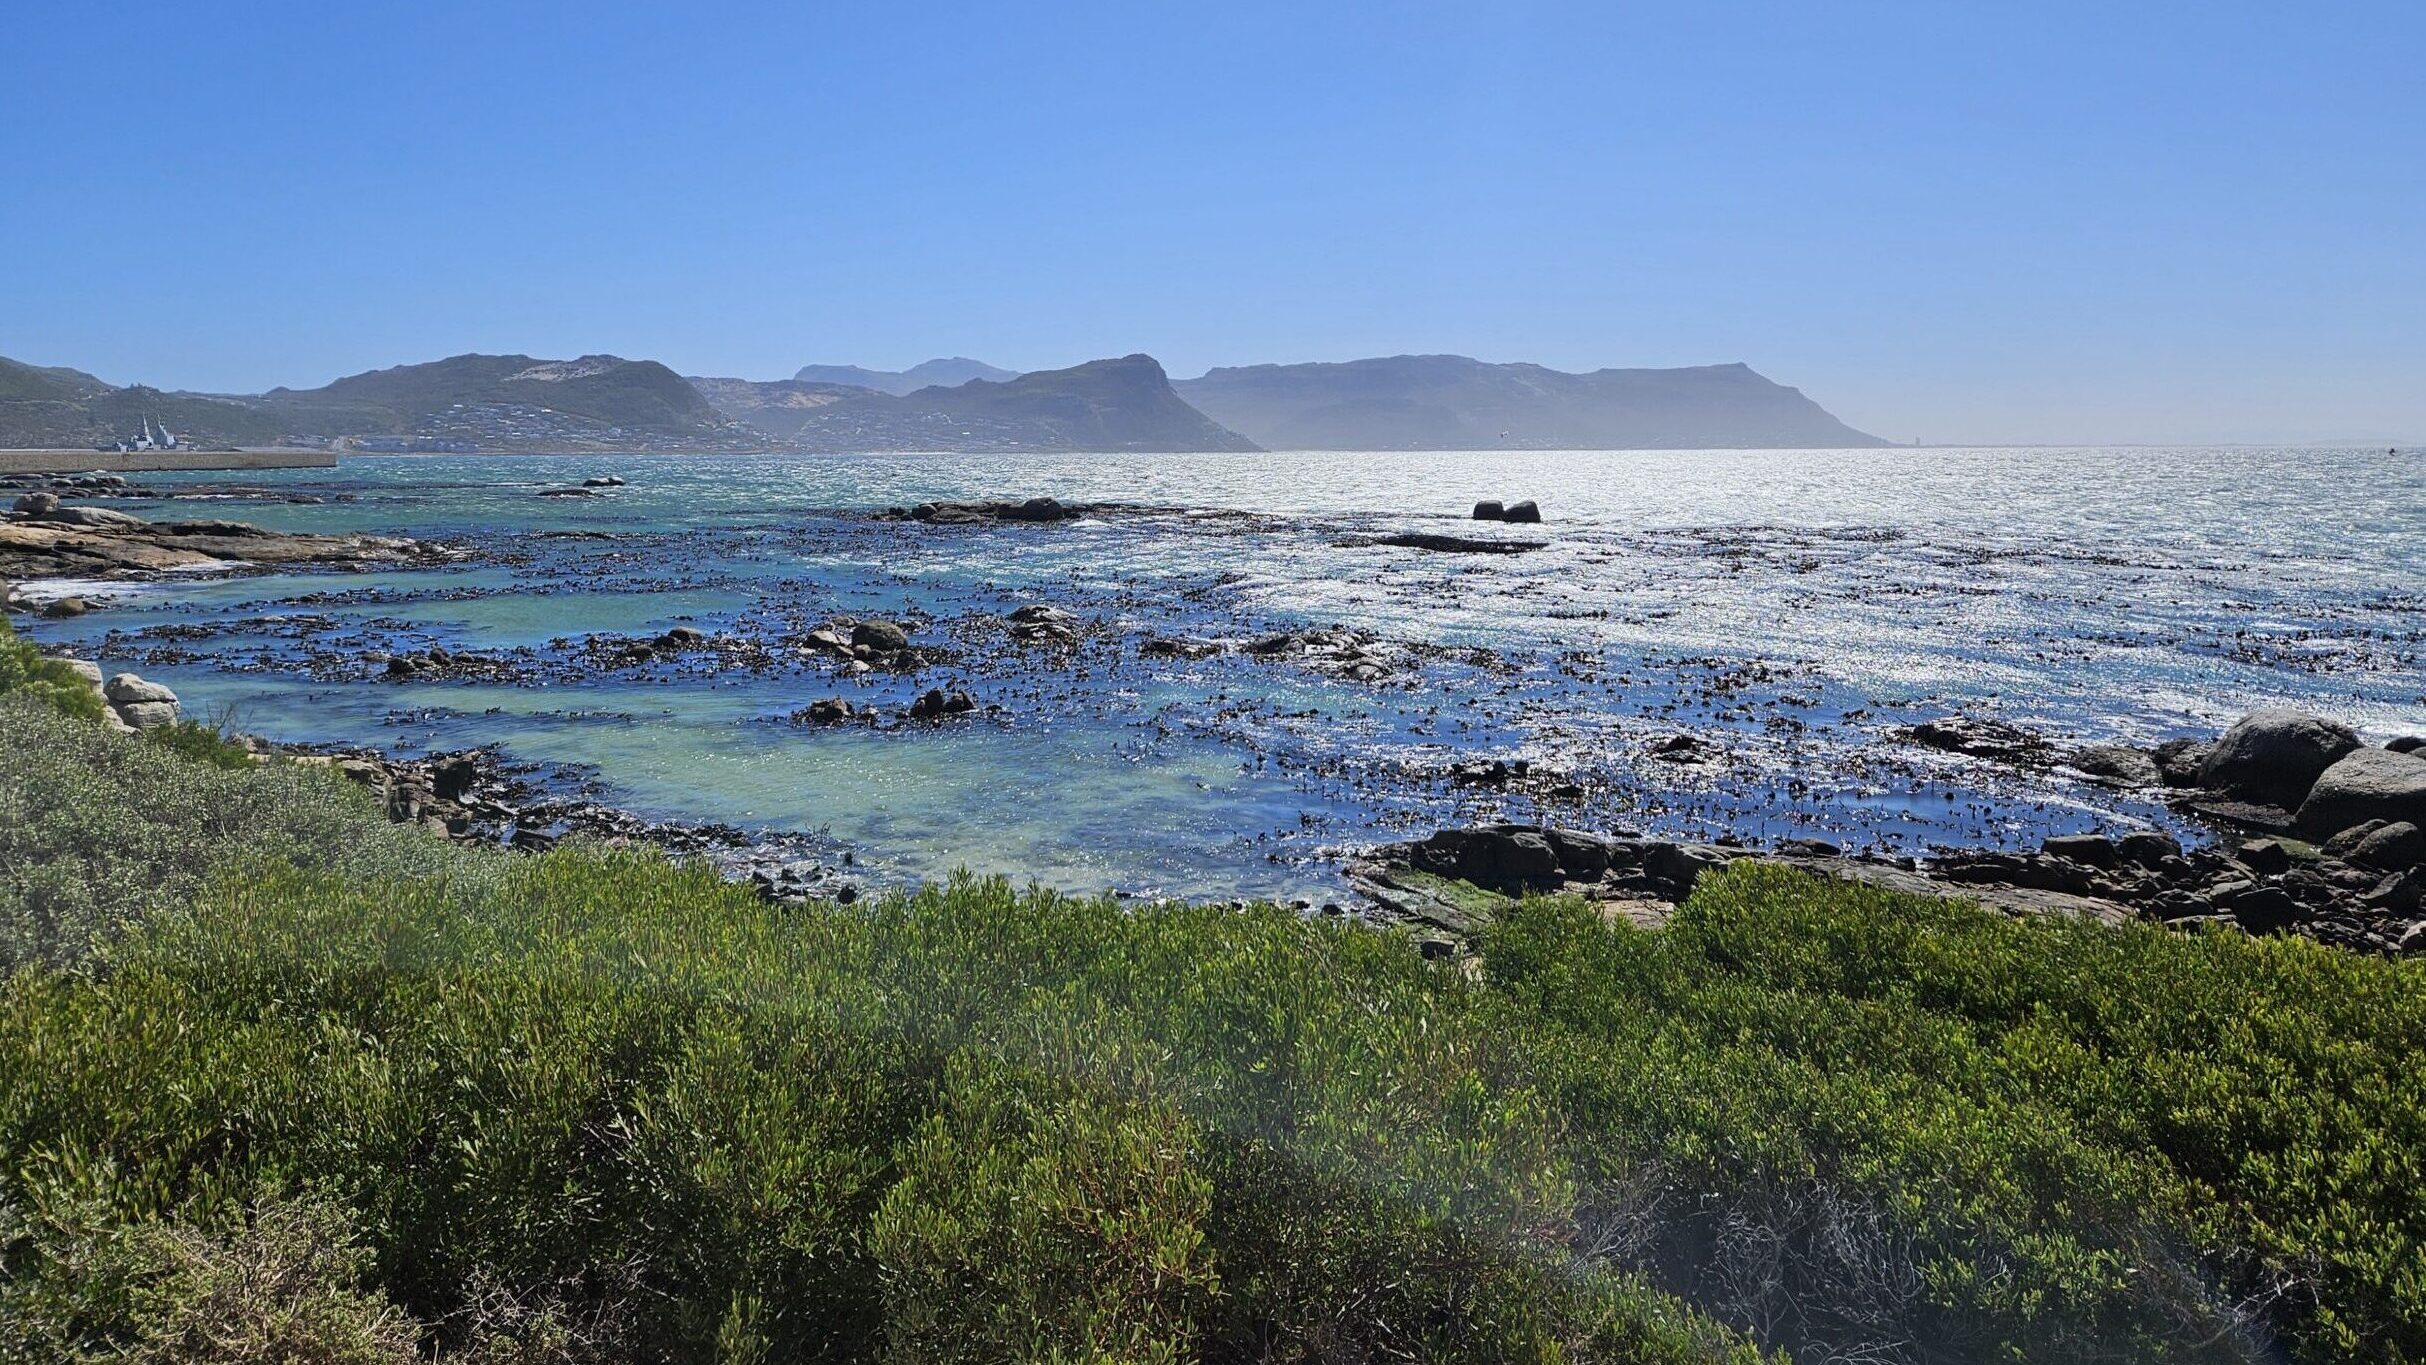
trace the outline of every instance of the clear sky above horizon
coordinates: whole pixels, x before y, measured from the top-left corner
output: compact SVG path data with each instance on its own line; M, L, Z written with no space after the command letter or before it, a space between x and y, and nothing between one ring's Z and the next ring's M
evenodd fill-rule
M807 5L125 4L19 0L0 24L11 50L0 113L0 355L173 388L248 391L471 350L657 357L685 372L781 378L811 360L892 368L957 353L1024 370L1143 350L1183 376L1217 365L1443 351L1577 369L1744 361L1883 437L1949 442L2426 441L2426 4L1723 3Z

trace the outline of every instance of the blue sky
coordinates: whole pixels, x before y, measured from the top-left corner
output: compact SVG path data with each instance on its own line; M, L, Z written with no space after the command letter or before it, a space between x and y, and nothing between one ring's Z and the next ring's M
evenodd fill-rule
M1941 441L2426 440L2426 4L1688 3L807 5L130 4L16 0L0 23L0 354L175 388L255 389L469 350L650 355L687 372L777 377L810 360L896 366L947 353L1033 369L1144 349L1181 375L1214 365L1443 350L1571 368L1745 361L1880 435Z

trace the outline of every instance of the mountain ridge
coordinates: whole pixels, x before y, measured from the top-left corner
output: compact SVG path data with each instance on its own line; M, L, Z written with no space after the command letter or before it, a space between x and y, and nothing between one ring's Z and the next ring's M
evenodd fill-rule
M1174 385L1182 397L1214 419L1268 448L1372 450L1880 447L1890 443L1849 427L1795 388L1775 384L1743 363L1671 368L1606 368L1579 374L1530 363L1493 363L1458 355L1439 354L1216 368Z
M257 395L192 394L110 384L81 370L0 359L0 446L100 446L132 436L148 418L203 446L297 443L359 449L476 452L607 449L691 451L811 450L1156 451L1872 447L1890 444L1847 426L1796 389L1774 383L1742 363L1665 369L1607 368L1581 373L1453 355L1412 355L1333 362L1217 367L1196 378L1173 381L1153 357L1139 353L1023 375L924 385L902 393L831 381L683 377L660 362L593 353L562 361L517 354L470 353L342 376L314 389L276 388ZM993 368L958 357L895 372L812 365L801 372L858 373L896 381L953 365Z
M805 365L792 376L795 382L864 388L900 397L931 386L956 386L977 378L1001 383L1018 377L1022 372L1004 369L966 357L931 358L904 371L873 370L855 365Z
M997 380L978 378L956 385L931 385L900 395L849 386L790 381L695 380L725 415L751 421L798 449L824 451L879 450L1053 451L1083 453L1135 451L1253 451L1255 444L1212 421L1178 397L1158 360L1138 353Z

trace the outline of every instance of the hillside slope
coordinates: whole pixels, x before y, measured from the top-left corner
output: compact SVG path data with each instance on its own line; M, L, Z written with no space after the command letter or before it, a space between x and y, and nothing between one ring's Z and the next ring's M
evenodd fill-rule
M592 354L567 362L522 356L468 354L344 377L314 390L274 389L257 401L303 425L331 425L338 434L380 430L491 445L550 434L601 439L656 437L710 441L732 435L731 424L687 381L659 362Z
M745 423L766 434L787 440L796 436L816 410L834 403L869 396L877 391L864 386L799 380L757 381L734 378L692 376L688 383L724 417Z
M170 393L144 386L115 386L81 371L60 367L39 367L0 357L0 448L75 449L101 447L137 437L145 420L166 426L183 438L203 447L273 442L280 434L280 422L240 401L190 394Z
M1459 449L1867 447L1887 444L1839 421L1796 389L1776 384L1741 364L1671 369L1606 369L1577 375L1530 364L1492 364L1460 356L1400 356L1348 362L1220 368L1174 385L1180 395L1216 421L1272 449Z
M351 375L308 391L280 388L258 395L208 395L114 386L80 371L0 360L0 447L92 447L135 438L146 420L166 426L195 446L205 448L282 443L464 451L626 448L671 449L753 449L767 443L757 431L720 414L691 384L660 363L597 355L559 362L520 355L467 355Z

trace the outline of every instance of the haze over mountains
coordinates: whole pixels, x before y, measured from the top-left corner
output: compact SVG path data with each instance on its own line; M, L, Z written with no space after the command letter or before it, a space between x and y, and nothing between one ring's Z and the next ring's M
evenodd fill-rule
M1742 364L1666 369L1605 369L1577 375L1530 364L1493 364L1455 355L1425 355L1326 363L1219 368L1175 386L1182 397L1209 416L1270 449L1542 449L1856 447L1888 444L1844 424L1795 389L1775 384Z
M217 396L115 386L83 372L0 360L0 446L94 447L128 437L146 417L205 447L288 443L403 451L768 450L1150 451L1559 449L1878 446L1886 443L1846 426L1804 395L1738 364L1672 369L1608 369L1582 374L1454 356L1405 356L1345 362L1221 368L1175 384L1151 356L1137 354L1022 375L967 358L935 359L901 372L812 364L787 381L682 376L657 362L599 354L558 361L519 355L465 355L348 376L315 389Z
M1256 444L1214 422L1179 398L1158 362L1142 353L996 381L980 378L953 386L931 385L902 395L796 380L761 386L734 380L695 380L726 415L755 424L797 449L824 451L878 450L1055 451L1252 451Z
M906 395L924 387L956 387L972 380L1005 381L1019 377L1019 373L963 357L929 359L904 371L878 371L851 365L804 365L793 377L797 382L838 385L870 389L895 396Z

